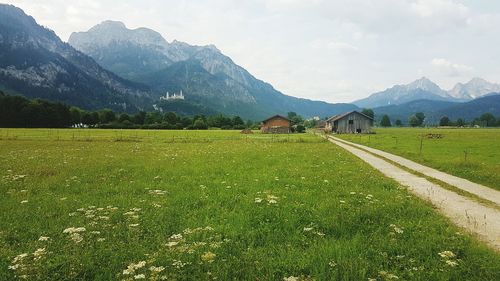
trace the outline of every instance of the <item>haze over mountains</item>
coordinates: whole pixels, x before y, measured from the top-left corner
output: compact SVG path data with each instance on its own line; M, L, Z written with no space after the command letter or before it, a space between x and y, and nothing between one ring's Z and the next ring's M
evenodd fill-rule
M358 106L372 108L391 105L397 105L421 99L428 100L460 102L470 101L470 100L481 97L494 92L500 92L500 84L494 84L480 78L474 78L470 81L464 84L458 83L455 87L448 91L443 90L436 84L424 76L423 78L406 85L397 85L383 91L375 93L368 97L354 102Z
M422 110L434 116L457 113L451 108L459 109L464 118L473 118L484 112L500 112L499 96L484 97L500 91L500 85L476 78L464 84L460 83L447 92L425 77L406 85L398 85L350 104L334 104L288 96L274 89L271 85L256 78L212 45L196 46L174 40L169 42L159 33L148 28L128 29L123 22L106 21L85 32L75 32L70 36L69 44L61 41L54 32L37 24L35 20L20 9L10 5L0 4L0 90L10 94L16 94L62 102L91 110L109 108L118 111L134 112L140 110L150 111L156 108L186 114L207 114L222 113L240 116L247 119L261 120L270 115L294 111L306 117L318 116L323 117L363 108L374 108L377 114L387 113L394 117L399 116L404 122L408 115ZM159 99L166 93L184 92L184 101L163 101Z
M134 110L145 107L149 102L149 89L142 85L125 80L111 72L104 69L92 59L76 50L59 39L54 32L38 25L34 19L26 15L21 9L8 5L0 5L0 89L9 93L22 94L28 97L34 97L60 101L85 108L98 108L107 107L119 110Z
M336 112L340 112L357 108L352 105L340 104L336 105L287 96L274 89L271 85L257 79L222 53L214 45L204 46L194 46L178 41L168 42L157 32L147 28L129 29L123 23L114 21L106 21L85 32L73 33L70 37L69 42L72 46L95 59L103 67L125 78L148 85L155 93L178 92L182 90L188 102L207 106L219 112L244 116L250 118L263 118L271 114L289 111L295 111L306 116L327 116Z

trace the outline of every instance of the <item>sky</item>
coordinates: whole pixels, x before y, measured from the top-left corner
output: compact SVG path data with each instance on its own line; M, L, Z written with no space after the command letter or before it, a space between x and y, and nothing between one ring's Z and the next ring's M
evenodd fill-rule
M350 102L398 84L406 84L424 76L432 80L444 89L450 89L458 82L466 82L475 76L494 82L500 81L500 1L490 0L233 0L133 0L111 1L83 0L9 0L1 2L16 5L35 18L37 22L53 30L66 42L73 31L84 31L105 20L123 21L129 28L148 27L161 33L169 42L175 39L196 45L207 45L212 44L258 78L270 83L277 89L288 95L332 102Z

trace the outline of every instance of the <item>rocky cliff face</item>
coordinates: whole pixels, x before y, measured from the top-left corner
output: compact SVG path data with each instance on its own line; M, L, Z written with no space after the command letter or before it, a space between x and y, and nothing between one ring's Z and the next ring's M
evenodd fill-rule
M449 92L450 95L457 98L469 100L481 97L488 94L495 92L500 92L500 84L491 83L481 78L474 78L465 84L459 83L451 90Z
M150 93L147 87L123 79L104 69L91 58L75 49L68 44L61 41L54 32L37 24L33 18L27 15L20 9L10 5L0 4L0 84L7 92L18 93L31 97L36 97L65 102L74 105L89 109L108 107L120 110L132 111L147 107L150 102Z
M131 80L146 84L158 93L183 91L187 100L207 105L217 111L229 114L234 114L253 119L264 118L268 115L290 111L295 111L306 116L328 116L356 107L345 105L334 105L286 96L276 90L270 85L257 79L214 46L195 46L174 40L170 43L153 30L142 28L132 30L127 28L123 23L106 21L85 32L72 33L69 41L71 45L92 57L103 67Z

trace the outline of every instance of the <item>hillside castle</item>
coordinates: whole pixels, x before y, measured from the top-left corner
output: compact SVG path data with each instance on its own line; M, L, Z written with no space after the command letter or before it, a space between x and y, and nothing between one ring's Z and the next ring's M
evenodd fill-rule
M161 100L184 100L185 98L185 96L183 94L182 89L179 94L173 93L175 94L170 95L168 91L165 96L161 96L160 99Z

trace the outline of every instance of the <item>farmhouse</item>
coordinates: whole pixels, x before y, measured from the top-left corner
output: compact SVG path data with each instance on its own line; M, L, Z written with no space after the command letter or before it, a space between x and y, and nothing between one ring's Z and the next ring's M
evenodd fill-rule
M287 118L280 115L275 115L263 121L261 125L261 132L264 133L290 133L291 124L291 120Z
M374 122L373 118L364 114L360 113L356 111L351 111L353 112L349 112L331 117L332 118L327 119L325 129L326 131L338 133L342 134L347 133L370 133Z

